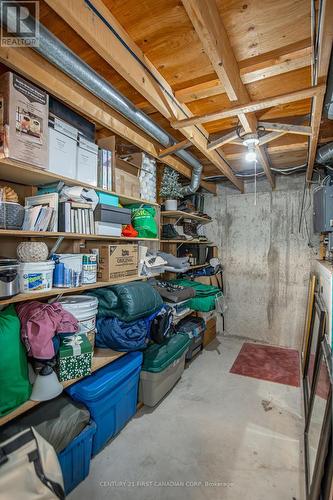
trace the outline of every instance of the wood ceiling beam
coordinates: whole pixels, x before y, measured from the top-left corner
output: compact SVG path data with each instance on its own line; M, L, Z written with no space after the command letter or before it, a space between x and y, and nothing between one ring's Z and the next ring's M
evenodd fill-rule
M234 106L225 110L206 114L198 115L191 118L176 121L172 124L175 129L179 129L185 127L196 124L200 124L231 117L235 117L240 113L248 113L263 110L272 107L298 101L316 96L323 95L325 92L325 85L316 85L318 86L308 88L260 100L254 101L248 104Z
M241 80L239 67L229 40L228 35L222 20L215 0L182 0L185 9L197 33L205 51L214 69L230 100L243 104L250 102L250 97L245 86ZM246 114L240 111L237 115L241 124L246 132L255 132L257 128L257 120L255 114L250 112ZM272 187L275 185L274 177L270 169L269 160L264 150L259 147L257 149L259 160Z
M239 62L240 76L243 84L249 84L264 79L311 65L312 55L311 37L298 42ZM204 82L181 89L175 92L175 96L180 102L185 103L225 93L224 87L219 80L212 74L211 78Z
M284 131L273 131L267 134L266 134L259 139L259 145L262 146L286 134L286 132Z
M259 126L263 126L267 131L277 131L289 133L299 135L306 135L311 136L312 134L312 128L309 126L301 126L289 124L276 123L268 122L264 122L258 121Z
M27 78L93 122L99 124L122 137L157 159L160 152L160 144L152 139L115 111L90 93L66 75L45 60L30 48L10 48L0 47L0 62ZM178 159L170 156L162 160L163 162L176 170L187 178L191 178L191 169ZM215 186L211 183L203 182L200 184L206 189L212 192L216 192Z
M191 141L190 141L186 139L173 145L165 149L161 150L161 152L159 155L159 159L163 158L169 155L175 154L178 151L186 149L192 145Z
M222 146L225 144L232 142L239 137L236 131L232 131L232 132L225 134L222 136L208 143L207 150L212 150Z
M185 117L193 116L189 109L174 98L172 89L153 64L148 60L140 49L129 36L101 0L94 0L95 13L83 0L46 0L47 4L63 19L109 64L139 92L165 117L170 120L179 120ZM182 130L183 135L193 143L219 171L224 173L228 178L239 190L243 192L244 186L242 181L236 177L229 166L217 151L207 151L207 142L208 134L203 127L191 127ZM112 26L118 36L113 34L108 25ZM130 47L130 52L126 47Z
M323 0L321 6L321 18L320 18L317 32L318 40L317 69L317 77L318 83L323 85L325 90L333 40L333 4L332 0ZM312 178L318 142L320 128L320 124L324 101L324 94L314 96L312 104L311 122L312 134L309 145L308 164L306 175L307 182L310 182Z

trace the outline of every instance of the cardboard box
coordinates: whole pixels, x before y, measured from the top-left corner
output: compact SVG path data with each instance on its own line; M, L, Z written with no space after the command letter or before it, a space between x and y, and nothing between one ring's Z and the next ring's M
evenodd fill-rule
M76 178L77 146L77 139L78 133L77 129L56 117L52 117L49 122L49 170L62 176L74 179Z
M83 136L79 135L79 139L77 148L76 171L76 178L80 181L89 184L93 186L97 186L97 174L98 152L98 146L94 143L84 138Z
M98 274L97 274L99 281L113 281L116 279L133 276L134 277L138 276L138 244L112 244L110 245L101 243L101 244L91 242L87 242L86 247L83 251L87 254L87 249L94 249L99 256Z
M46 168L48 164L48 107L49 99L48 94L44 92L29 82L10 72L6 72L0 79L0 157L6 157L28 163L41 168Z
M216 329L216 319L214 318L215 319L210 319L206 324L206 328L203 339L203 345L204 347L211 343L216 337L217 334Z
M126 166L126 162L122 161L120 169L119 166L116 166L115 171L115 189L114 189L117 193L122 195L136 198L140 198L140 180L138 176L130 172L130 167L125 171ZM117 165L119 165L119 161L117 158Z

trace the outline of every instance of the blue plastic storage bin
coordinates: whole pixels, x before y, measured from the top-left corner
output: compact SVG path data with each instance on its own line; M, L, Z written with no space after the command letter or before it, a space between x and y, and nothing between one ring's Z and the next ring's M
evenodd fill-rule
M120 431L132 417L136 411L139 378L143 357L141 352L133 352L125 355L121 358L99 370L66 389L69 394L72 398L85 404L89 410L92 418L97 426L96 433L93 440L92 456L96 455L105 445L108 441Z
M65 491L66 495L88 476L89 472L92 449L93 438L96 431L96 424L92 420L79 435L62 451L58 454L58 458L62 471Z

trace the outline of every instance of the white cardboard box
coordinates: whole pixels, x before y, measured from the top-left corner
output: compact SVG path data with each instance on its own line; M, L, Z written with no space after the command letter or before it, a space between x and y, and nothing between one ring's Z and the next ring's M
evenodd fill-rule
M83 136L79 135L79 139L77 149L77 159L76 178L82 182L89 184L93 186L97 186L97 175L98 153L98 146L94 143L84 138Z
M1 76L0 81L0 158L7 157L17 160L29 163L35 166L47 169L48 155L48 94L47 94L29 82L17 75L7 72Z
M121 235L122 229L122 225L120 224L95 221L95 234L98 235L102 235L120 237Z
M50 122L51 126L49 126L49 170L63 176L75 179L76 175L77 145L77 140L78 132L76 128L61 120L55 117Z

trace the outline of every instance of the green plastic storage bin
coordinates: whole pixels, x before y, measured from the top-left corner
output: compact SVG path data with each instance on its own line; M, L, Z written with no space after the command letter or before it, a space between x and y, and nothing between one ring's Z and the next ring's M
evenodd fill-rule
M181 377L185 366L185 357L191 340L187 334L180 333L170 338L166 343L160 345L154 344L148 347L144 354L143 368L140 374L139 400L149 407L153 407L158 404L173 387Z
M177 359L181 357L184 352L188 349L191 340L187 334L182 333L178 333L162 344L151 344L144 352L142 370L155 373L159 373L165 369Z

